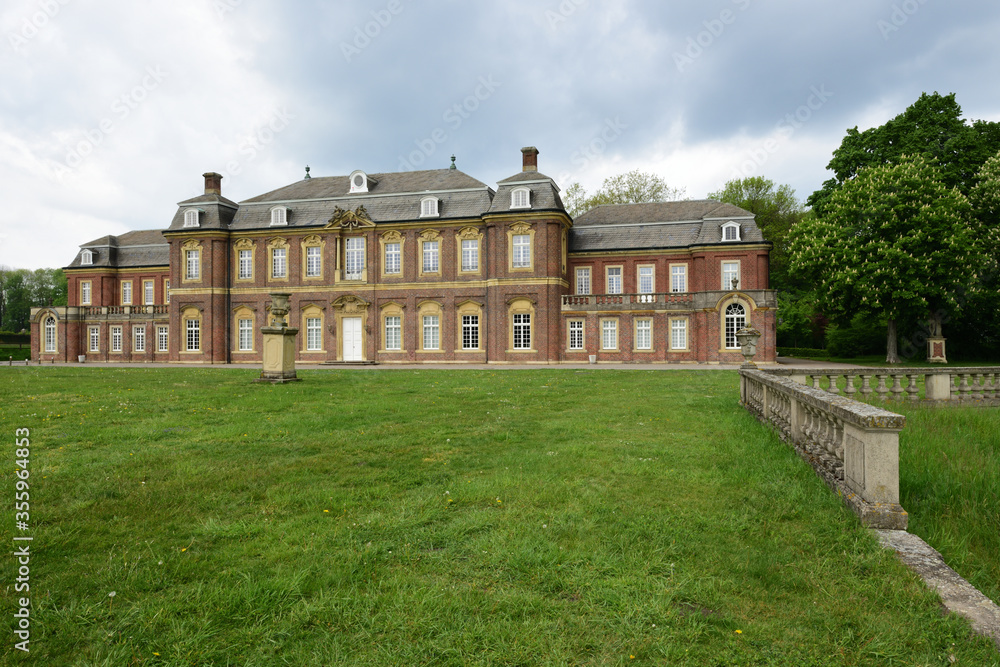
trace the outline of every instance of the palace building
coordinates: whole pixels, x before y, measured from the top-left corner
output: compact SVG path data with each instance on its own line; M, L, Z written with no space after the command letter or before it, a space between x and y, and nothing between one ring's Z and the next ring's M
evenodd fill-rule
M371 174L358 170L347 176L309 177L237 204L222 195L220 174L206 172L204 194L181 202L166 229L130 232L85 243L68 268L69 306L32 309L32 358L44 361L96 361L261 364L262 328L269 323L270 292L290 293L288 325L297 328L298 363L520 363L599 362L652 363L741 363L735 331L749 324L762 331L756 361L775 361L775 292L768 289L768 244L748 211L712 200L600 206L572 219L565 210L555 181L537 170L537 148L522 148L522 170L491 188L454 167L438 170Z

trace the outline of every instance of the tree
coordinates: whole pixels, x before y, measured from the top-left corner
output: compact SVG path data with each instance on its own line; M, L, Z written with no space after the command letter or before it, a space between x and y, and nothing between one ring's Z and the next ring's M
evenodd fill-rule
M974 283L982 264L981 247L974 242L970 225L971 207L964 194L945 185L942 171L926 157L918 156L894 164L865 168L831 194L825 215L799 224L792 233L790 269L807 273L815 281L819 297L828 311L843 315L865 313L887 319L887 363L898 363L896 324L901 317L925 313L931 320L931 333L939 333L943 314L958 307L957 296L966 284Z
M803 215L803 207L796 198L793 189L787 185L775 186L775 182L760 176L729 180L720 191L708 194L708 198L732 204L753 213L756 217L756 222L762 231L766 240L772 241L773 247L770 256L770 274L772 287L780 290L791 286L787 269L788 237L791 228L801 220Z
M945 186L958 188L967 196L974 184L980 166L1000 149L1000 123L983 121L968 123L961 118L962 112L953 93L943 96L935 92L930 95L925 93L901 114L881 126L859 132L857 127L850 129L828 165L834 176L808 198L807 203L822 216L831 195L867 167L898 164L907 156L922 154L937 159Z
M30 328L30 311L32 307L49 306L67 306L67 280L62 269L40 269L33 271L25 269L0 269L0 329L17 332Z
M569 214L573 217L599 205L608 204L624 204L662 202L679 200L684 197L685 189L670 187L664 179L654 174L635 170L605 179L601 188L590 197L579 183L572 183L566 190L563 196L563 203Z

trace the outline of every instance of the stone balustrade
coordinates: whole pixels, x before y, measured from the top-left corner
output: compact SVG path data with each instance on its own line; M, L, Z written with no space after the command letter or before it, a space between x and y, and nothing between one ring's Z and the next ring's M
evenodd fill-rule
M986 405L1000 405L1000 367L929 367L925 368L789 369L768 369L768 373L789 378L803 384L837 395L842 394L848 397L866 401L873 399L887 400L975 402Z
M792 444L804 459L810 462L827 483L841 494L845 501L868 527L906 530L907 514L899 504L898 435L905 423L905 417L853 399L809 386L777 373L741 368L741 404L762 421L774 427L784 440Z
M563 295L561 306L563 312L616 310L620 311L637 310L643 311L654 310L667 310L687 311L717 308L720 300L733 293L724 291L703 291L699 292L676 292L640 294L611 294ZM776 302L773 291L765 290L741 290L740 294L747 296L759 307L776 308Z

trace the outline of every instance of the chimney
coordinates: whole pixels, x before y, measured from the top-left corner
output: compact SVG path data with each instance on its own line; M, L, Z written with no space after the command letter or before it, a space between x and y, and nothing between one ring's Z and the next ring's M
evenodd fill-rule
M222 175L215 172L208 172L203 174L205 181L205 195L210 194L221 195L221 185Z
M537 157L539 152L538 149L532 146L533 147L526 147L521 149L523 156L523 165L522 172L537 172Z

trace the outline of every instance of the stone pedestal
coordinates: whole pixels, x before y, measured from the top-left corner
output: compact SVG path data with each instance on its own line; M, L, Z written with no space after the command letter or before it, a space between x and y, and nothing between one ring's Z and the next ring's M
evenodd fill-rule
M945 338L941 337L929 337L927 340L927 361L930 363L947 363L945 348Z
M295 362L295 343L298 329L279 327L263 327L261 331L263 335L263 368L261 377L254 382L283 383L301 381L296 375Z

